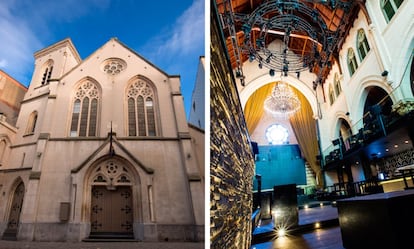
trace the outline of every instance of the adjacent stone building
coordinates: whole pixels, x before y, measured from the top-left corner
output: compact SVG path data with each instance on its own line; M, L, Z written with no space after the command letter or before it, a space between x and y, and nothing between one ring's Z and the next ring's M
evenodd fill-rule
M27 91L27 88L12 77L0 69L0 113L1 117L0 120L8 123L12 125L16 124L17 119L20 108L20 103L23 99L24 96Z
M8 136L4 161L0 167L0 235L5 239L48 241L78 241L90 238L126 238L144 241L168 240L197 241L204 239L204 182L202 178L204 167L198 159L205 148L193 145L204 143L204 131L191 129L192 137L186 118L180 86L180 76L169 75L119 41L113 38L83 61L70 39L65 39L35 53L35 66L31 83L24 97L16 124L12 126L12 133Z

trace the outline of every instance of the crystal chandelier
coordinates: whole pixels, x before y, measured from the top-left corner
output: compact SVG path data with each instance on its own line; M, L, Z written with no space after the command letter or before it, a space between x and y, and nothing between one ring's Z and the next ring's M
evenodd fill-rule
M288 84L282 80L278 83L274 87L270 96L265 100L264 105L265 110L273 115L284 118L288 118L299 110L301 105L300 101L297 96L292 90Z

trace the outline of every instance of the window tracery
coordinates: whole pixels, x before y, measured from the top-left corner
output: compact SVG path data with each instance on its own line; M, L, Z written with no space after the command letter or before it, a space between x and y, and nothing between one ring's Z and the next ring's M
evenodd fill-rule
M90 81L85 81L76 89L73 105L72 117L70 131L70 136L74 137L75 136L85 137L90 136L97 136L98 106L100 97L99 91L97 85Z
M92 185L106 185L110 186L125 185L131 185L132 178L126 167L122 165L117 161L113 160L109 160L102 164L101 166L97 167L92 177Z
M151 85L147 82L141 79L139 79L130 84L127 90L128 121L128 136L156 136L155 108L154 99L154 91Z

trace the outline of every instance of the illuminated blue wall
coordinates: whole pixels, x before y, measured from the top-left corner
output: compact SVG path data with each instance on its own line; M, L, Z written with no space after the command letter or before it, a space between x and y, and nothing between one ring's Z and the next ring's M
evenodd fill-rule
M262 177L262 190L267 189L273 189L274 186L289 184L306 185L306 179L305 162L301 155L299 147L296 143L295 145L270 145L258 146L259 151L256 162L256 174L260 174ZM257 182L254 178L254 190L257 190Z

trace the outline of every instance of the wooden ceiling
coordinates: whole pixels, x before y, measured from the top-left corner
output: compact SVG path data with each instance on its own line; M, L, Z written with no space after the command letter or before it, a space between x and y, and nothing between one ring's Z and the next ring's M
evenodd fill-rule
M339 51L358 13L361 6L363 6L363 0L335 1L340 2L352 3L350 9L346 11L341 8L333 8L329 5L316 2L331 2L330 0L320 1L298 0L319 13L326 25L328 31L336 36L334 50L329 55L328 62L323 65L317 63L310 69L317 75L319 75L320 84L323 84L333 64L338 60ZM242 30L242 23L234 20L235 34L233 35L229 28L224 27L223 34L225 35L227 47L233 69L240 67L248 58L248 54L240 52L240 48L244 45L245 34ZM217 7L219 14L228 13L231 7L231 13L244 15L249 14L255 10L259 6L263 3L269 1L261 0L216 0ZM299 55L308 54L312 49L311 37L306 34L290 35L289 44L289 50ZM266 44L270 43L273 40L266 40ZM234 50L238 47L239 51Z

